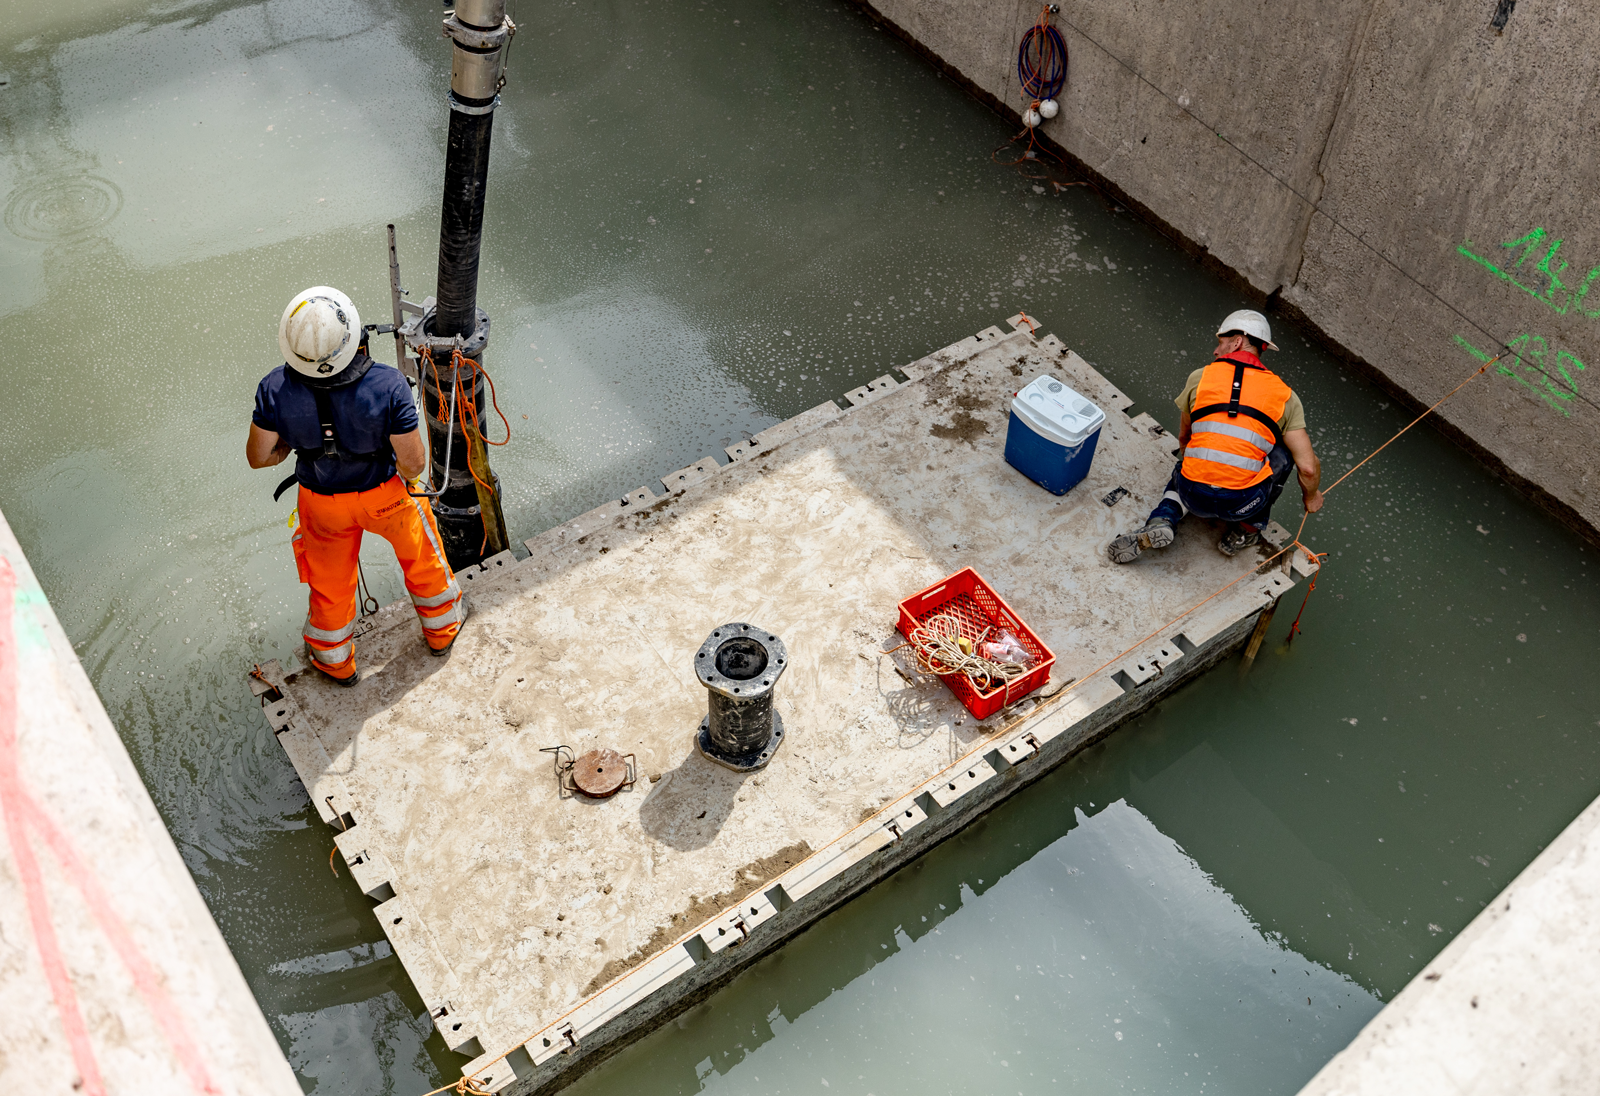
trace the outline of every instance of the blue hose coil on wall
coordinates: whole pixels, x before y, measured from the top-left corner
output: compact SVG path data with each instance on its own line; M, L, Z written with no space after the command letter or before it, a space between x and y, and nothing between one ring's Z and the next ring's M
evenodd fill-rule
M1068 52L1063 37L1055 27L1035 25L1026 32L1019 47L1017 66L1020 88L1035 100L1056 99L1064 86L1067 68Z

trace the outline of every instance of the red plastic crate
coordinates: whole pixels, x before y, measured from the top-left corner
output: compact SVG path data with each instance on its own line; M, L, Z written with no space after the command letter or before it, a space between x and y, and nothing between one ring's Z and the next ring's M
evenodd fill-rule
M1047 682L1055 657L1004 600L969 566L899 604L898 630L909 639L911 630L942 611L957 616L964 624L963 633L975 638L987 627L1003 628L1012 632L1038 663L1007 690L1004 686L987 692L980 692L964 673L939 675L978 721L985 719L1008 704L1017 701Z

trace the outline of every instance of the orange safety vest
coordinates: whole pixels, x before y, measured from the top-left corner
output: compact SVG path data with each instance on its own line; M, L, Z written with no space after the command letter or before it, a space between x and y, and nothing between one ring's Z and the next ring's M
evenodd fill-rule
M1239 490L1255 486L1270 477L1268 454L1284 440L1278 423L1293 391L1248 351L1240 351L1237 356L1220 359L1205 367L1195 395L1191 419L1191 434L1182 465L1182 475L1189 480L1220 488Z

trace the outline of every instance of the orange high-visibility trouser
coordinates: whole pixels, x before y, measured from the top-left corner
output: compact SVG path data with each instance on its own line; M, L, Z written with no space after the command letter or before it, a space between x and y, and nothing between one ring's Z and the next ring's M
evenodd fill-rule
M298 496L299 525L291 538L300 579L310 586L309 611L303 631L308 651L319 669L336 678L347 678L356 672L352 636L357 615L358 559L364 531L374 532L389 541L405 574L405 584L419 616L426 641L432 649L442 649L452 641L461 624L461 591L447 562L432 509L425 500L410 497L398 475L369 491L323 495L300 486Z

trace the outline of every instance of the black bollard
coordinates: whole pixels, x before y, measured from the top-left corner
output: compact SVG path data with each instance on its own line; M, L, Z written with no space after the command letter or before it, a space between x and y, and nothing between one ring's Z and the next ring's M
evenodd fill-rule
M753 772L767 765L783 740L784 727L774 704L775 688L788 663L788 653L782 639L746 622L732 622L712 631L695 656L695 671L700 682L708 690L709 710L697 734L697 747L708 760L737 772Z

